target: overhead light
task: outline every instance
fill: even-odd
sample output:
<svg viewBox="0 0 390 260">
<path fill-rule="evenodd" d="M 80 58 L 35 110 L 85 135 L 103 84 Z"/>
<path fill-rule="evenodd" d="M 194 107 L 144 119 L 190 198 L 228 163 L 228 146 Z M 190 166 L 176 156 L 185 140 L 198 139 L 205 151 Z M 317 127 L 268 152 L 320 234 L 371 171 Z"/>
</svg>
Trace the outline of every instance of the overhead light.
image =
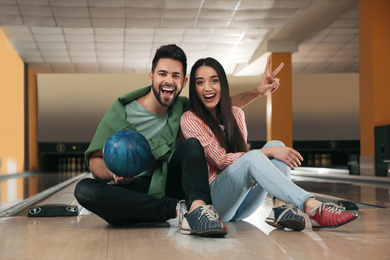
<svg viewBox="0 0 390 260">
<path fill-rule="evenodd" d="M 263 74 L 265 70 L 267 62 L 268 57 L 271 55 L 271 52 L 266 52 L 254 61 L 249 64 L 239 64 L 236 69 L 236 71 L 233 76 L 258 76 Z"/>
</svg>

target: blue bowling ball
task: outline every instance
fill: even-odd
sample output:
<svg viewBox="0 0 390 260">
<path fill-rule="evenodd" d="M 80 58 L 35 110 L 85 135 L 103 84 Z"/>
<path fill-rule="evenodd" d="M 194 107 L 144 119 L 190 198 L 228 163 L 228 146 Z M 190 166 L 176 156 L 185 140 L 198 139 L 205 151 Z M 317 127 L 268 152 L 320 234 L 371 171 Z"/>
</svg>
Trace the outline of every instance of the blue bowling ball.
<svg viewBox="0 0 390 260">
<path fill-rule="evenodd" d="M 103 150 L 103 158 L 106 165 L 109 170 L 118 176 L 130 178 L 140 174 L 148 164 L 151 157 L 151 149 L 148 140 L 141 134 L 132 130 L 123 130 L 115 133 L 106 141 Z"/>
</svg>

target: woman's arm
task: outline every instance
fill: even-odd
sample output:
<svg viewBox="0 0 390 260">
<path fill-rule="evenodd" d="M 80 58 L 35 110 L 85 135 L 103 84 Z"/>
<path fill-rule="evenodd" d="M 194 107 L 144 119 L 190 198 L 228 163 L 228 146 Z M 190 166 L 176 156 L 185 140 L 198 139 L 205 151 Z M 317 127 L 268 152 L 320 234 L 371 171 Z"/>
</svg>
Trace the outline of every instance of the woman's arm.
<svg viewBox="0 0 390 260">
<path fill-rule="evenodd" d="M 284 64 L 285 63 L 281 63 L 272 73 L 270 70 L 270 58 L 268 58 L 267 63 L 263 77 L 260 82 L 257 88 L 252 90 L 235 95 L 231 97 L 231 101 L 232 105 L 242 108 L 258 98 L 266 95 L 269 93 L 275 92 L 280 85 L 279 79 L 275 77 L 279 71 L 283 68 Z"/>
</svg>

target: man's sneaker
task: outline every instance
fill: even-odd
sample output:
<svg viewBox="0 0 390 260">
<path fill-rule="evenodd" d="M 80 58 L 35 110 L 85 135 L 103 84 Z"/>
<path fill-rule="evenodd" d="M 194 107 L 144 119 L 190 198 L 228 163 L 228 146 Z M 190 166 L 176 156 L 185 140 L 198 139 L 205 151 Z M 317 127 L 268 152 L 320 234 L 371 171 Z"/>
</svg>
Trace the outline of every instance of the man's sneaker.
<svg viewBox="0 0 390 260">
<path fill-rule="evenodd" d="M 349 210 L 345 210 L 345 208 L 332 203 L 322 203 L 322 205 L 318 207 L 317 211 L 313 216 L 309 216 L 313 228 L 333 228 L 341 226 L 350 222 L 358 218 L 358 214 L 354 211 Z"/>
<path fill-rule="evenodd" d="M 203 236 L 211 236 L 215 237 L 224 236 L 227 234 L 227 229 L 225 225 L 222 221 L 218 220 L 219 216 L 215 209 L 210 205 L 205 206 L 201 206 L 197 208 L 190 213 L 185 214 L 183 220 L 181 227 L 181 233 L 186 234 L 195 234 Z"/>
<path fill-rule="evenodd" d="M 287 228 L 292 229 L 296 231 L 300 231 L 304 229 L 305 227 L 305 221 L 304 217 L 298 214 L 298 212 L 297 208 L 290 204 L 286 205 L 283 205 L 276 208 L 273 208 L 270 214 L 266 219 L 265 222 L 274 227 L 281 229 Z"/>
<path fill-rule="evenodd" d="M 177 221 L 178 222 L 176 222 L 179 228 L 181 228 L 184 216 L 184 215 L 188 213 L 187 204 L 186 206 L 185 200 L 181 200 L 177 203 L 176 210 L 177 218 L 176 216 Z"/>
</svg>

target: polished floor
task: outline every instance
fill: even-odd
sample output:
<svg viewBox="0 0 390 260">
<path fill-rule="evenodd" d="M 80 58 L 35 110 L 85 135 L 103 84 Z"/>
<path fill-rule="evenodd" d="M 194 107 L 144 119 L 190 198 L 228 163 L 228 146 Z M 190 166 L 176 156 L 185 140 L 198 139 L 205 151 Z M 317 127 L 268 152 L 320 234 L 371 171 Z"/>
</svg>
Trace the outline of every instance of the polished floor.
<svg viewBox="0 0 390 260">
<path fill-rule="evenodd" d="M 75 177 L 81 173 L 74 172 L 44 173 L 38 173 L 28 172 L 19 174 L 5 175 L 0 175 L 0 215 L 1 217 L 1 212 L 22 202 L 29 198 L 30 198 L 50 189 Z"/>
<path fill-rule="evenodd" d="M 390 251 L 389 243 L 390 239 L 390 186 L 388 178 L 369 180 L 364 178 L 345 176 L 339 180 L 329 177 L 316 178 L 317 172 L 311 169 L 308 173 L 295 173 L 293 179 L 297 184 L 314 193 L 358 202 L 360 218 L 344 226 L 334 229 L 313 230 L 309 223 L 303 232 L 277 230 L 263 222 L 272 207 L 269 198 L 254 214 L 244 221 L 226 224 L 230 233 L 224 238 L 207 238 L 179 234 L 177 226 L 168 223 L 146 224 L 122 228 L 112 227 L 95 215 L 83 210 L 77 217 L 63 217 L 29 218 L 24 210 L 15 216 L 0 217 L 0 259 L 178 259 L 301 259 L 389 259 Z M 75 203 L 71 196 L 76 181 L 44 200 L 49 201 L 61 198 L 68 203 Z"/>
</svg>

